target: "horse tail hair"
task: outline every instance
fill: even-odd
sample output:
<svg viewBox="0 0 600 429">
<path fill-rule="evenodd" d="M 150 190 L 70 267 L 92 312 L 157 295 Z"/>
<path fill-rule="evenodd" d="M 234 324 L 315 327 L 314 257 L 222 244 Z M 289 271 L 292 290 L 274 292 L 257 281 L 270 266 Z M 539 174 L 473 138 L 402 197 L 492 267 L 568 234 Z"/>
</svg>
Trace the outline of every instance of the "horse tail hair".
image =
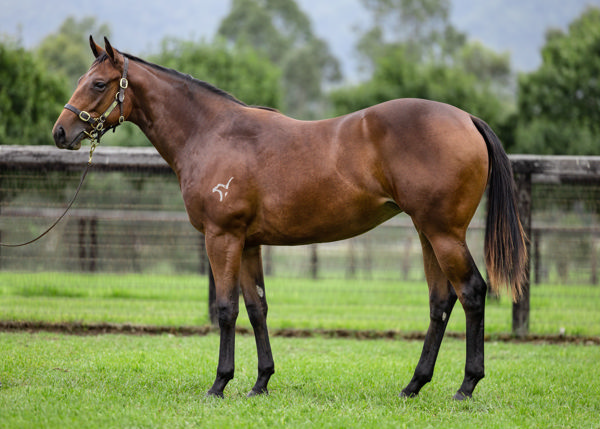
<svg viewBox="0 0 600 429">
<path fill-rule="evenodd" d="M 525 234 L 517 210 L 516 187 L 514 183 L 511 165 L 507 155 L 503 148 L 500 140 L 487 123 L 480 119 L 472 116 L 473 123 L 485 140 L 488 152 L 490 173 L 488 187 L 488 206 L 484 247 L 485 260 L 492 292 L 497 295 L 500 285 L 505 285 L 512 293 L 513 300 L 517 301 L 522 294 L 522 288 L 528 274 L 526 264 L 528 259 Z"/>
</svg>

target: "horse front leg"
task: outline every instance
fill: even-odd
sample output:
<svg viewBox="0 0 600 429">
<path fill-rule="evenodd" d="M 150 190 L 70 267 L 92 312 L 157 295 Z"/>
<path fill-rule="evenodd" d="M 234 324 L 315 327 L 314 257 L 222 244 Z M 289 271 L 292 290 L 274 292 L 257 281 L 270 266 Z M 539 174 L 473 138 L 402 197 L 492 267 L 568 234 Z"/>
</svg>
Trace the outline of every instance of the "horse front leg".
<svg viewBox="0 0 600 429">
<path fill-rule="evenodd" d="M 220 332 L 220 341 L 219 358 L 216 378 L 213 385 L 206 395 L 210 396 L 223 397 L 224 390 L 228 382 L 234 377 L 235 357 L 235 327 L 239 310 L 240 270 L 243 241 L 230 235 L 206 236 L 206 247 L 215 280 L 216 302 Z"/>
<path fill-rule="evenodd" d="M 257 350 L 258 362 L 258 376 L 255 385 L 248 394 L 249 397 L 261 394 L 268 394 L 267 384 L 274 371 L 274 363 L 270 345 L 266 320 L 268 309 L 266 297 L 262 263 L 261 254 L 261 250 L 259 246 L 245 250 L 242 257 L 242 266 L 241 285 L 247 311 L 251 323 L 254 331 Z"/>
</svg>

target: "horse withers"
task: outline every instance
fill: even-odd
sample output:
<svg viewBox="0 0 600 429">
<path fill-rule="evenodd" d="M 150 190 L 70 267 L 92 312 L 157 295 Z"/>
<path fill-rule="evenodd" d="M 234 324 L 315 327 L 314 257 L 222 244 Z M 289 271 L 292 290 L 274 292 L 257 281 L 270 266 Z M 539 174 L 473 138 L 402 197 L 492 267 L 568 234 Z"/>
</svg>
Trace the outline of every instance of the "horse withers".
<svg viewBox="0 0 600 429">
<path fill-rule="evenodd" d="M 234 374 L 235 327 L 241 290 L 255 335 L 258 357 L 258 378 L 248 396 L 267 393 L 268 382 L 275 369 L 267 329 L 267 306 L 260 245 L 295 245 L 340 240 L 362 234 L 401 212 L 410 216 L 421 240 L 430 303 L 430 322 L 422 352 L 411 382 L 401 391 L 401 396 L 414 397 L 432 377 L 440 345 L 453 307 L 458 298 L 466 314 L 466 361 L 464 379 L 454 398 L 470 398 L 476 385 L 484 376 L 484 315 L 487 286 L 476 266 L 465 241 L 467 229 L 487 186 L 489 203 L 485 240 L 485 260 L 492 288 L 505 284 L 517 298 L 525 275 L 526 248 L 524 234 L 517 214 L 511 166 L 498 138 L 485 122 L 455 107 L 441 103 L 417 99 L 397 99 L 337 118 L 315 121 L 297 121 L 271 109 L 248 106 L 215 86 L 115 50 L 106 39 L 104 49 L 89 38 L 95 61 L 84 76 L 54 126 L 53 135 L 58 148 L 79 149 L 84 138 L 98 139 L 105 131 L 125 120 L 136 123 L 177 175 L 191 224 L 205 235 L 207 251 L 215 279 L 220 335 L 220 348 L 216 379 L 208 394 L 220 397 Z"/>
</svg>

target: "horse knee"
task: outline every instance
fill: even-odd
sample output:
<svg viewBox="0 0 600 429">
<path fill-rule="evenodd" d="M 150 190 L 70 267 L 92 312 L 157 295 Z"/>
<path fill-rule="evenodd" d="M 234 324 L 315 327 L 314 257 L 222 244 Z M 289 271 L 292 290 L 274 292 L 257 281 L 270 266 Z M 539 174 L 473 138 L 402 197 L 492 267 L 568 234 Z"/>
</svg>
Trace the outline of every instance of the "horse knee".
<svg viewBox="0 0 600 429">
<path fill-rule="evenodd" d="M 220 326 L 227 326 L 235 323 L 237 319 L 239 312 L 238 305 L 235 305 L 235 303 L 228 301 L 221 301 L 217 303 L 218 318 Z"/>
</svg>

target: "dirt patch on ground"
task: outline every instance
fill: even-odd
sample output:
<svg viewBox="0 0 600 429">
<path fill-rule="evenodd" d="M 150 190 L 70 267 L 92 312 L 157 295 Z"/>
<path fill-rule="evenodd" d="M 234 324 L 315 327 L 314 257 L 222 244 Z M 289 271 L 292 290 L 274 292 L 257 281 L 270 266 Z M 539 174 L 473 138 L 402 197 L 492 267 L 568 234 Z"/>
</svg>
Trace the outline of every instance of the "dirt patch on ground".
<svg viewBox="0 0 600 429">
<path fill-rule="evenodd" d="M 203 336 L 213 332 L 218 332 L 218 328 L 210 326 L 199 326 L 195 327 L 185 326 L 178 327 L 170 326 L 137 325 L 125 324 L 64 322 L 57 323 L 22 321 L 0 321 L 0 332 L 50 332 L 74 335 L 97 335 L 114 334 L 137 335 L 162 335 L 167 334 L 181 336 Z M 385 331 L 366 330 L 322 329 L 275 329 L 270 331 L 271 336 L 294 338 L 304 338 L 318 336 L 329 338 L 344 338 L 362 340 L 382 339 L 395 340 L 424 340 L 425 332 L 405 332 L 389 330 Z M 486 336 L 486 341 L 542 343 L 547 344 L 569 344 L 600 345 L 600 337 L 586 336 L 552 335 L 541 335 L 531 334 L 524 337 L 517 337 L 510 334 L 495 334 Z M 244 335 L 252 335 L 252 329 L 241 327 L 237 329 L 237 333 Z M 445 337 L 464 339 L 464 334 L 448 332 Z"/>
</svg>

